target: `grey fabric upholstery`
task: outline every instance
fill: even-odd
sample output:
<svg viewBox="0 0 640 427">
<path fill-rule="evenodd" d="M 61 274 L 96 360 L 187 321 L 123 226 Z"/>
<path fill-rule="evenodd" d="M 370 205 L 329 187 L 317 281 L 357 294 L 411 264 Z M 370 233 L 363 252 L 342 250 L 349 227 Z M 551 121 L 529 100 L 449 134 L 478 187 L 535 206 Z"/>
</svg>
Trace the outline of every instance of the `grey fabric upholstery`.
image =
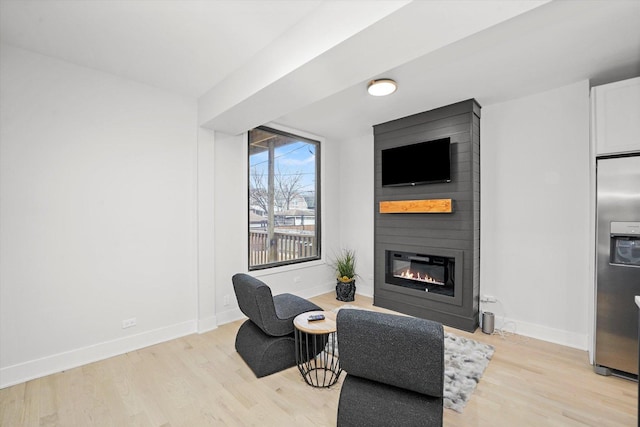
<svg viewBox="0 0 640 427">
<path fill-rule="evenodd" d="M 444 357 L 444 332 L 441 324 L 427 320 L 362 310 L 342 309 L 337 314 L 337 330 L 341 366 L 347 373 L 341 391 L 338 412 L 338 426 L 441 426 L 443 417 Z"/>
<path fill-rule="evenodd" d="M 263 282 L 247 274 L 240 273 L 233 276 L 232 281 L 240 309 L 249 319 L 240 328 L 236 336 L 235 348 L 257 377 L 262 377 L 277 372 L 295 365 L 295 352 L 293 319 L 299 314 L 310 311 L 322 310 L 322 308 L 300 297 L 290 294 L 282 294 L 273 296 L 270 288 Z"/>
<path fill-rule="evenodd" d="M 379 383 L 351 375 L 347 375 L 343 381 L 340 396 L 337 425 L 341 427 L 354 426 L 371 427 L 378 426 L 383 427 L 442 426 L 443 408 L 441 399 L 429 398 L 424 395 L 399 388 L 383 385 Z"/>
<path fill-rule="evenodd" d="M 281 294 L 274 297 L 268 285 L 247 274 L 241 273 L 233 276 L 232 281 L 240 310 L 254 323 L 267 334 L 273 336 L 284 336 L 292 333 L 294 329 L 293 320 L 299 314 L 310 311 L 323 310 L 320 307 L 300 297 L 290 294 Z"/>
<path fill-rule="evenodd" d="M 296 362 L 295 357 L 295 344 L 293 335 L 289 335 L 278 337 L 268 336 L 250 320 L 246 320 L 241 326 L 236 336 L 235 348 L 258 378 L 272 374 L 288 368 L 294 366 Z"/>
</svg>

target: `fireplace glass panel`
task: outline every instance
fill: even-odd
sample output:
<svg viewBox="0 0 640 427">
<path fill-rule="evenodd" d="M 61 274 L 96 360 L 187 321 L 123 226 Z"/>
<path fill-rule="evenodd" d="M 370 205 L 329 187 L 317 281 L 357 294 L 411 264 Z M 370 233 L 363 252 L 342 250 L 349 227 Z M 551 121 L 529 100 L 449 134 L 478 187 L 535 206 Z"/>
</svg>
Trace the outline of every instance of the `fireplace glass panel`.
<svg viewBox="0 0 640 427">
<path fill-rule="evenodd" d="M 439 285 L 445 285 L 444 275 L 445 271 L 444 266 L 435 265 L 431 265 L 418 260 L 405 261 L 395 260 L 394 258 L 392 268 L 394 277 L 403 278 L 421 282 Z"/>
<path fill-rule="evenodd" d="M 455 259 L 449 257 L 393 251 L 386 251 L 387 255 L 386 270 L 385 278 L 387 283 L 394 285 L 453 297 L 455 294 Z"/>
</svg>

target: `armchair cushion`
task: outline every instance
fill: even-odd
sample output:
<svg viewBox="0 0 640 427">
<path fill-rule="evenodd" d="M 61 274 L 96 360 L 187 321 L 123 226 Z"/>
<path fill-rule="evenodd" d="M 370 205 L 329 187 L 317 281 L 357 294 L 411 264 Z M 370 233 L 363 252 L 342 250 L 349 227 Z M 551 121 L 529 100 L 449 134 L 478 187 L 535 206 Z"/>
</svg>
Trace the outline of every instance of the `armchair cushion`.
<svg viewBox="0 0 640 427">
<path fill-rule="evenodd" d="M 319 306 L 293 294 L 283 294 L 273 297 L 270 287 L 263 282 L 247 274 L 240 273 L 231 277 L 240 309 L 245 315 L 265 333 L 272 336 L 284 336 L 294 332 L 293 319 L 299 314 L 310 311 L 323 310 Z"/>
<path fill-rule="evenodd" d="M 442 398 L 430 397 L 397 387 L 386 385 L 349 374 L 344 379 L 340 394 L 337 421 L 338 427 L 360 426 L 364 427 L 379 426 L 391 427 L 434 426 L 442 426 L 443 411 Z"/>
<path fill-rule="evenodd" d="M 246 320 L 241 326 L 237 334 L 235 344 L 236 350 L 258 378 L 286 369 L 295 365 L 295 344 L 294 337 L 291 335 L 276 337 L 268 336 L 261 330 L 250 320 Z"/>
<path fill-rule="evenodd" d="M 442 397 L 444 381 L 444 332 L 441 324 L 428 320 L 363 310 L 343 309 L 337 313 L 337 333 L 339 341 L 341 366 L 348 374 L 362 378 L 434 397 Z"/>
</svg>

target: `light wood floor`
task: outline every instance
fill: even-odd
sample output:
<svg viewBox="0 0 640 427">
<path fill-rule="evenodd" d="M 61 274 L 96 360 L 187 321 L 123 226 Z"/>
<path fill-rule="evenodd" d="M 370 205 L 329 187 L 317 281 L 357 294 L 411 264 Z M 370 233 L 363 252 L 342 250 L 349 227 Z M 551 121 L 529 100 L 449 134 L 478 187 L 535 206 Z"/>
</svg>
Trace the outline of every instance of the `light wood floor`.
<svg viewBox="0 0 640 427">
<path fill-rule="evenodd" d="M 330 389 L 314 389 L 305 384 L 295 367 L 261 379 L 256 378 L 235 351 L 234 340 L 240 321 L 222 326 L 206 334 L 192 335 L 109 359 L 0 390 L 0 426 L 188 426 L 217 425 L 242 426 L 334 426 L 341 382 Z M 485 335 L 479 330 L 474 334 L 447 328 L 451 332 L 495 345 L 495 354 L 483 377 L 462 414 L 444 410 L 444 424 L 449 426 L 636 426 L 637 383 L 614 377 L 603 377 L 593 373 L 586 352 L 518 336 L 505 337 Z M 333 293 L 311 299 L 327 310 L 343 304 L 335 300 Z M 374 309 L 370 298 L 357 296 L 354 305 Z"/>
</svg>

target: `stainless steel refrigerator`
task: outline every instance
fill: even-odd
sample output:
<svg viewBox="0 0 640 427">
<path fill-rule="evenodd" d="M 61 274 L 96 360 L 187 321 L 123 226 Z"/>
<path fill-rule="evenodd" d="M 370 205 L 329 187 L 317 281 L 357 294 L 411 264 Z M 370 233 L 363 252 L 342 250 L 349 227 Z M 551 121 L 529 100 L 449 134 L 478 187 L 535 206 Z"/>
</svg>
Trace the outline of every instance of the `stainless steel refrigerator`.
<svg viewBox="0 0 640 427">
<path fill-rule="evenodd" d="M 624 157 L 597 159 L 597 189 L 596 236 L 597 240 L 596 281 L 596 323 L 595 346 L 595 371 L 603 375 L 616 374 L 627 376 L 638 376 L 638 309 L 634 299 L 636 295 L 640 295 L 640 155 Z"/>
</svg>

